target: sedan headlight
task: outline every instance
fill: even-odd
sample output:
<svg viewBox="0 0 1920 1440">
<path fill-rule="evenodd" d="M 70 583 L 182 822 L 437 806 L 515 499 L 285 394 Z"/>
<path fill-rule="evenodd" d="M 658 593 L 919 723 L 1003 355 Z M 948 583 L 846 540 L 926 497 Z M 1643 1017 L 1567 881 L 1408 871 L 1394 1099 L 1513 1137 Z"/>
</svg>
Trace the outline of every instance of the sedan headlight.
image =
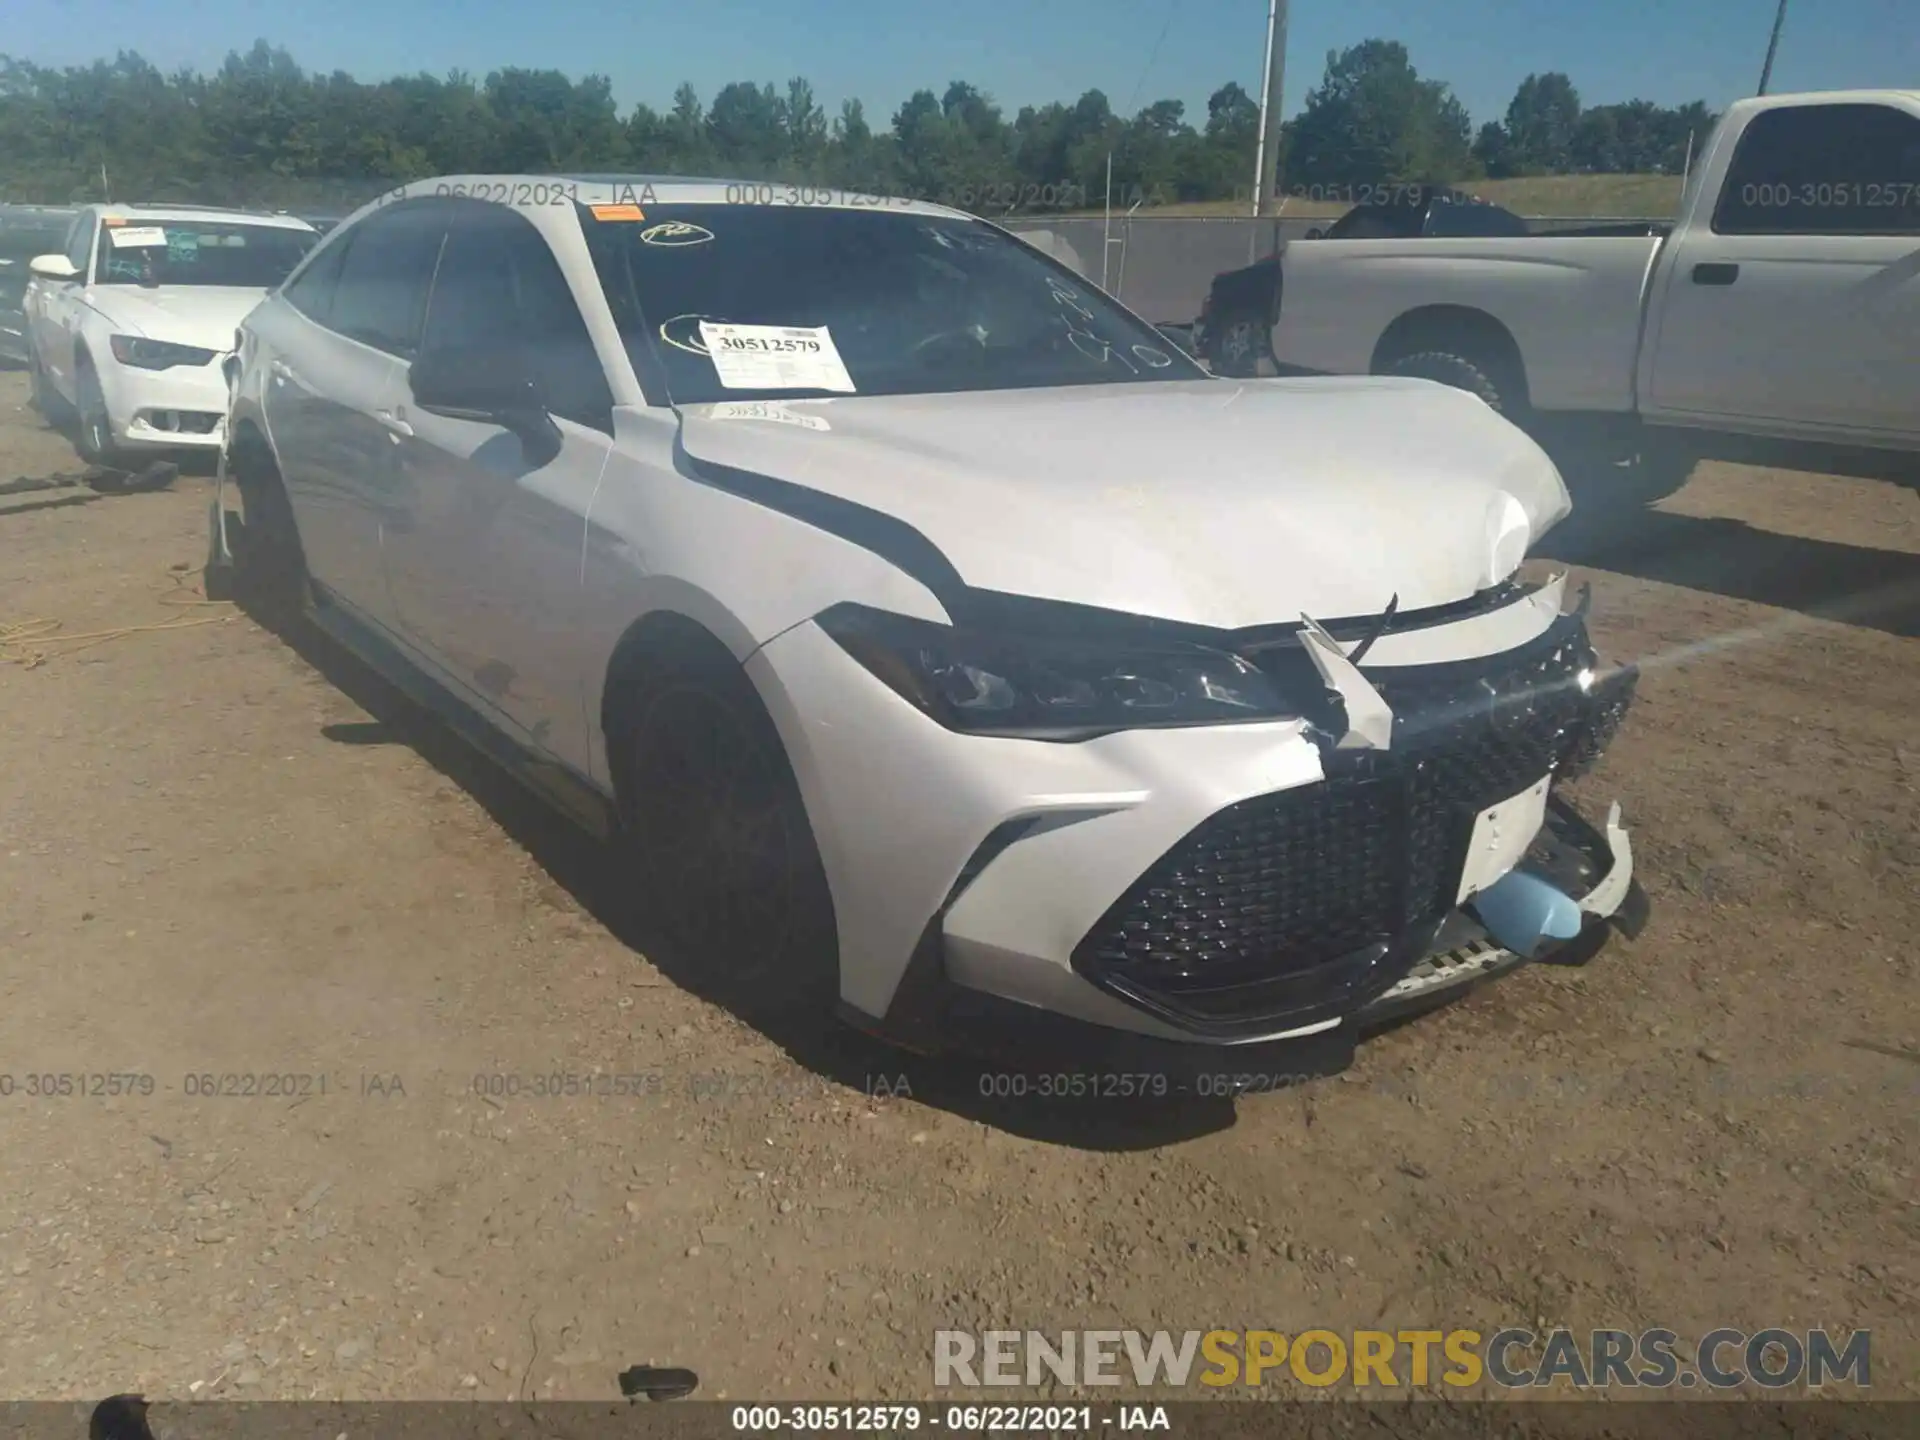
<svg viewBox="0 0 1920 1440">
<path fill-rule="evenodd" d="M 115 359 L 125 365 L 143 369 L 162 370 L 178 366 L 201 366 L 210 362 L 218 352 L 214 350 L 152 339 L 147 337 L 117 334 L 110 337 L 110 348 Z"/>
<path fill-rule="evenodd" d="M 880 680 L 940 724 L 960 732 L 1068 740 L 1119 730 L 1228 724 L 1288 718 L 1298 714 L 1264 673 L 1239 656 L 1199 646 L 1169 643 L 1149 648 L 967 630 L 843 603 L 818 617 L 823 629 Z"/>
</svg>

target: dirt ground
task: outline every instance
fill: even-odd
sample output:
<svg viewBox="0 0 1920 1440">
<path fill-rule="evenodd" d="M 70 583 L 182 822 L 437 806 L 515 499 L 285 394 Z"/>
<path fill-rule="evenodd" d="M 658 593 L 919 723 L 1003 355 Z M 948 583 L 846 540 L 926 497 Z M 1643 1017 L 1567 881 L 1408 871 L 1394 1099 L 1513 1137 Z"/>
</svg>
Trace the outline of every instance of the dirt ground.
<svg viewBox="0 0 1920 1440">
<path fill-rule="evenodd" d="M 765 1003 L 701 966 L 649 962 L 609 920 L 621 883 L 601 854 L 406 711 L 350 661 L 217 605 L 193 604 L 210 481 L 125 497 L 29 483 L 79 466 L 24 405 L 24 377 L 0 374 L 0 622 L 13 637 L 0 674 L 0 1077 L 0 1391 L 22 1397 L 610 1397 L 626 1364 L 691 1365 L 706 1397 L 926 1397 L 936 1328 L 1531 1327 L 1871 1327 L 1876 1395 L 1920 1397 L 1920 1044 L 1912 938 L 1920 929 L 1920 495 L 1888 484 L 1711 465 L 1611 551 L 1579 555 L 1605 650 L 1647 667 L 1636 713 L 1584 798 L 1622 800 L 1654 911 L 1649 931 L 1580 969 L 1533 967 L 1368 1044 L 1349 1074 L 1275 1095 L 1162 1107 L 982 1098 L 976 1072 L 903 1059 Z M 630 1076 L 627 1098 L 481 1098 L 475 1076 Z M 291 1096 L 202 1096 L 200 1076 L 299 1076 Z M 29 1076 L 118 1075 L 128 1095 L 30 1095 Z M 174 622 L 62 653 L 37 620 L 68 636 Z"/>
</svg>

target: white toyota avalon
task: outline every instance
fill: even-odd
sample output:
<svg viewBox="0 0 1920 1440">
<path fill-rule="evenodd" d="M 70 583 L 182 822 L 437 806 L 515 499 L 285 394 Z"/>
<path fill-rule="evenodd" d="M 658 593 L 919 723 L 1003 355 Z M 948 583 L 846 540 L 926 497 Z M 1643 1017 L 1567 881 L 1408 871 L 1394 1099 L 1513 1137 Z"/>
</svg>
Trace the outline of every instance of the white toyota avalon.
<svg viewBox="0 0 1920 1440">
<path fill-rule="evenodd" d="M 1635 672 L 1602 668 L 1561 576 L 1523 584 L 1526 552 L 1570 507 L 1559 473 L 1536 444 L 1474 397 L 1424 380 L 1220 380 L 1080 276 L 988 222 L 931 205 L 811 188 L 655 178 L 454 177 L 411 184 L 350 216 L 241 327 L 231 371 L 229 466 L 246 518 L 230 549 L 218 524 L 213 562 L 305 606 L 314 621 L 572 814 L 617 839 L 674 945 L 714 963 L 757 966 L 771 985 L 824 974 L 850 1022 L 916 1049 L 985 1048 L 1048 1064 L 1078 1039 L 1114 1073 L 1192 1060 L 1245 1074 L 1253 1056 L 1342 1049 L 1370 1026 L 1532 958 L 1580 962 L 1646 912 L 1619 813 L 1584 819 L 1556 789 L 1599 757 L 1629 703 Z"/>
</svg>

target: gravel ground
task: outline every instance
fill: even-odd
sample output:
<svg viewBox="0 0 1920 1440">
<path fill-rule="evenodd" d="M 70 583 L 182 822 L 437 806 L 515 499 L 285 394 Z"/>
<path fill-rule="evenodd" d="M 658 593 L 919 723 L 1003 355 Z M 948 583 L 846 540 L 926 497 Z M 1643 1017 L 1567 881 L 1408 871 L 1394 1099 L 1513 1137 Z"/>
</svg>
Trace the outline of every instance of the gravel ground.
<svg viewBox="0 0 1920 1440">
<path fill-rule="evenodd" d="M 406 712 L 350 661 L 195 597 L 209 482 L 120 497 L 44 482 L 78 465 L 0 374 L 0 626 L 12 627 L 0 683 L 0 1062 L 13 1091 L 0 1099 L 0 1389 L 18 1397 L 79 1398 L 138 1388 L 154 1398 L 610 1397 L 626 1364 L 692 1365 L 707 1397 L 924 1397 L 935 1328 L 1475 1326 L 1872 1327 L 1875 1393 L 1920 1398 L 1920 1191 L 1914 1176 L 1920 1072 L 1912 935 L 1920 928 L 1920 496 L 1887 484 L 1714 465 L 1614 545 L 1575 553 L 1608 653 L 1647 665 L 1638 710 L 1584 798 L 1622 800 L 1655 911 L 1648 933 L 1580 969 L 1533 967 L 1368 1044 L 1347 1075 L 1275 1095 L 1162 1108 L 984 1099 L 973 1071 L 913 1063 L 780 1011 L 707 968 L 650 961 L 622 922 L 606 858 Z M 626 1098 L 478 1097 L 474 1076 L 626 1075 Z M 30 1075 L 122 1075 L 120 1095 L 28 1095 Z M 289 1076 L 274 1095 L 201 1096 L 199 1076 Z M 35 638 L 70 635 L 179 622 L 75 649 Z"/>
</svg>

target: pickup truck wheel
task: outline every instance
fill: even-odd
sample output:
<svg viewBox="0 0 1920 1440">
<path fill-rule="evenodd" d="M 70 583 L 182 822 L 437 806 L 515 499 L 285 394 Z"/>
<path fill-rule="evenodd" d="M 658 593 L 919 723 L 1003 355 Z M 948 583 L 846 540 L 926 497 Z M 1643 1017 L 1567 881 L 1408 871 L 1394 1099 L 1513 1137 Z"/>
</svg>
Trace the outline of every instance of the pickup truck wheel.
<svg viewBox="0 0 1920 1440">
<path fill-rule="evenodd" d="M 622 697 L 610 742 L 618 751 L 621 821 L 648 908 L 676 949 L 693 962 L 726 962 L 731 984 L 761 995 L 831 1003 L 839 991 L 831 896 L 802 798 L 780 738 L 757 695 L 729 654 L 679 645 L 647 660 Z"/>
<path fill-rule="evenodd" d="M 1686 485 L 1700 458 L 1699 450 L 1683 437 L 1655 433 L 1646 435 L 1629 465 L 1621 467 L 1621 500 L 1642 506 L 1651 505 L 1676 493 Z"/>
<path fill-rule="evenodd" d="M 1209 327 L 1210 367 L 1214 373 L 1229 378 L 1255 378 L 1260 375 L 1262 362 L 1271 360 L 1271 334 L 1262 318 L 1249 313 L 1229 313 Z"/>
<path fill-rule="evenodd" d="M 1684 436 L 1636 427 L 1618 434 L 1560 434 L 1543 441 L 1559 467 L 1574 502 L 1576 523 L 1599 523 L 1607 516 L 1632 514 L 1674 494 L 1686 484 L 1701 456 L 1697 445 Z"/>
<path fill-rule="evenodd" d="M 1502 384 L 1492 372 L 1496 367 L 1450 351 L 1428 350 L 1402 356 L 1387 366 L 1384 374 L 1433 380 L 1476 395 L 1508 419 L 1517 421 L 1525 405 L 1519 385 L 1512 381 Z"/>
</svg>

